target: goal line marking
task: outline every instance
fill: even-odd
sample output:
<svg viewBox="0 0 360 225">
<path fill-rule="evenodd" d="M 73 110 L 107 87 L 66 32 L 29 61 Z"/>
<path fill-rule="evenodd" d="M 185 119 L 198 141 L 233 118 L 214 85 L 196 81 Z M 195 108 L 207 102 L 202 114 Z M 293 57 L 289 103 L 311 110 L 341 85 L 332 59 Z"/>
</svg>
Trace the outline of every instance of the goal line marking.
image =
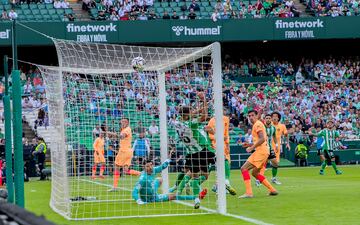
<svg viewBox="0 0 360 225">
<path fill-rule="evenodd" d="M 228 213 L 227 213 L 223 215 L 225 216 L 232 217 L 238 219 L 255 224 L 260 225 L 273 225 L 269 223 L 268 223 L 255 219 L 239 215 L 232 214 Z M 103 186 L 110 187 L 111 189 L 112 185 L 106 184 L 100 182 L 89 180 L 84 179 L 80 179 L 80 180 L 91 183 Z M 216 210 L 204 207 L 201 206 L 201 210 L 208 211 L 206 212 L 213 213 L 217 213 L 217 211 Z M 193 204 L 192 204 L 185 202 L 176 200 L 172 202 L 176 202 L 176 203 L 188 206 L 193 207 Z M 132 192 L 132 190 L 127 188 L 122 188 L 120 187 L 119 189 Z M 189 216 L 191 216 L 190 214 Z"/>
</svg>

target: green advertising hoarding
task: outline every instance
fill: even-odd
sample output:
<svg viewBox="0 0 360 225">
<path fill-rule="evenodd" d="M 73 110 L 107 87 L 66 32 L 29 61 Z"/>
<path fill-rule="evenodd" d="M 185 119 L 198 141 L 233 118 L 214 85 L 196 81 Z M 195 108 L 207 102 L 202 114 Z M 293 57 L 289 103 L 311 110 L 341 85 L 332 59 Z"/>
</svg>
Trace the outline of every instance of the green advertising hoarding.
<svg viewBox="0 0 360 225">
<path fill-rule="evenodd" d="M 278 40 L 302 40 L 321 39 L 344 38 L 360 38 L 360 17 L 339 17 L 335 18 L 323 17 L 310 17 L 306 18 L 290 18 L 288 19 L 282 18 L 248 19 L 234 20 L 221 20 L 217 22 L 210 20 L 166 20 L 144 21 L 95 21 L 73 22 L 26 22 L 17 25 L 17 36 L 19 45 L 52 45 L 52 40 L 25 27 L 26 26 L 48 36 L 56 38 L 86 42 L 123 43 L 160 43 L 183 42 L 208 42 L 219 41 L 228 42 L 233 41 Z M 11 22 L 0 22 L 0 46 L 8 46 L 11 44 Z"/>
</svg>

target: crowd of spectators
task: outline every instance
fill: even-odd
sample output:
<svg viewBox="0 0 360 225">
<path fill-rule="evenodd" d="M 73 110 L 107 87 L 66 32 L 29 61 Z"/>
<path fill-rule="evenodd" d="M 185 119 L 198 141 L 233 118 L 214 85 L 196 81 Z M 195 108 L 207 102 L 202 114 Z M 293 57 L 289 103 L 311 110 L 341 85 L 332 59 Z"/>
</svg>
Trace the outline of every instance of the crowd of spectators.
<svg viewBox="0 0 360 225">
<path fill-rule="evenodd" d="M 338 0 L 309 0 L 308 3 L 307 7 L 316 15 L 314 16 L 323 16 L 321 17 L 327 16 L 331 17 L 346 16 L 359 16 L 360 14 L 359 0 L 344 0 L 346 1 Z"/>
<path fill-rule="evenodd" d="M 298 84 L 305 80 L 313 80 L 325 82 L 340 82 L 352 79 L 360 79 L 360 58 L 345 58 L 337 59 L 331 58 L 319 60 L 303 59 L 296 63 L 285 60 L 274 59 L 270 60 L 254 58 L 253 59 L 241 60 L 237 63 L 232 62 L 230 63 L 225 63 L 223 70 L 225 81 L 226 84 L 229 80 L 239 78 L 245 76 L 272 76 L 281 83 L 285 81 L 290 81 L 292 80 Z"/>
<path fill-rule="evenodd" d="M 297 17 L 301 14 L 295 7 L 293 0 L 275 1 L 261 1 L 253 2 L 241 1 L 237 2 L 229 0 L 223 1 L 219 0 L 216 2 L 199 2 L 196 0 L 192 0 L 190 3 L 177 1 L 172 3 L 162 2 L 162 5 L 156 5 L 153 0 L 125 0 L 121 1 L 113 0 L 101 0 L 99 4 L 94 0 L 83 0 L 83 9 L 86 10 L 96 9 L 98 12 L 96 20 L 143 20 L 166 19 L 179 19 L 183 20 L 188 19 L 211 19 L 214 21 L 221 19 L 232 19 L 253 18 L 276 17 L 286 18 L 289 17 Z"/>
</svg>

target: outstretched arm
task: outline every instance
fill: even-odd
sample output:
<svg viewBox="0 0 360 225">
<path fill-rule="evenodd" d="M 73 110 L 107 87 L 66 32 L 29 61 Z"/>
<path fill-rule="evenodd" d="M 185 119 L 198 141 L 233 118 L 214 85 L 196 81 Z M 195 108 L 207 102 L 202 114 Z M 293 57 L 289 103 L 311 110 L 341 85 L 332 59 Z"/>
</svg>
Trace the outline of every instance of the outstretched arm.
<svg viewBox="0 0 360 225">
<path fill-rule="evenodd" d="M 154 167 L 153 171 L 154 171 L 155 174 L 160 173 L 160 172 L 168 167 L 171 161 L 172 160 L 168 159 L 167 160 L 163 162 L 160 166 Z"/>
</svg>

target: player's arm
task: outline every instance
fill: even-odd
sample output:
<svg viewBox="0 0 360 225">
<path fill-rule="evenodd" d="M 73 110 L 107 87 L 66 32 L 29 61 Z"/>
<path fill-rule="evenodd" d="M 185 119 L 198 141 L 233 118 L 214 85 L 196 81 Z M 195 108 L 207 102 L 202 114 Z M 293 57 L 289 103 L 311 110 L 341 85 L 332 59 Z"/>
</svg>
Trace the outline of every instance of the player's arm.
<svg viewBox="0 0 360 225">
<path fill-rule="evenodd" d="M 214 124 L 215 126 L 214 121 L 214 119 L 213 118 L 208 122 L 207 126 L 204 127 L 204 130 L 208 133 L 212 135 L 216 134 L 215 133 Z"/>
<path fill-rule="evenodd" d="M 204 92 L 198 92 L 197 94 L 199 103 L 201 103 L 198 105 L 198 109 L 192 110 L 192 115 L 199 115 L 199 122 L 203 122 L 207 120 L 208 114 L 208 110 L 207 101 L 206 101 Z"/>
<path fill-rule="evenodd" d="M 94 143 L 93 146 L 94 150 L 97 155 L 99 155 L 99 145 L 98 147 L 99 143 L 99 139 L 97 138 Z"/>
<path fill-rule="evenodd" d="M 140 182 L 137 182 L 135 185 L 134 189 L 133 190 L 132 195 L 133 199 L 138 203 L 136 204 L 142 205 L 140 204 L 144 204 L 147 202 L 143 202 L 140 197 L 140 191 L 142 186 L 141 186 Z"/>
<path fill-rule="evenodd" d="M 171 161 L 172 160 L 168 159 L 164 161 L 160 166 L 154 167 L 153 172 L 155 174 L 160 173 L 160 172 L 168 167 Z"/>
<path fill-rule="evenodd" d="M 264 143 L 265 141 L 265 137 L 264 132 L 263 130 L 259 130 L 258 132 L 257 130 L 257 134 L 259 138 L 256 143 L 255 143 L 251 146 L 246 149 L 247 152 L 251 152 L 257 148 L 255 147 L 257 147 Z"/>
<path fill-rule="evenodd" d="M 290 150 L 290 142 L 289 138 L 291 137 L 289 137 L 287 129 L 285 125 L 283 125 L 283 133 L 286 139 L 286 146 L 288 150 L 289 152 Z"/>
</svg>

